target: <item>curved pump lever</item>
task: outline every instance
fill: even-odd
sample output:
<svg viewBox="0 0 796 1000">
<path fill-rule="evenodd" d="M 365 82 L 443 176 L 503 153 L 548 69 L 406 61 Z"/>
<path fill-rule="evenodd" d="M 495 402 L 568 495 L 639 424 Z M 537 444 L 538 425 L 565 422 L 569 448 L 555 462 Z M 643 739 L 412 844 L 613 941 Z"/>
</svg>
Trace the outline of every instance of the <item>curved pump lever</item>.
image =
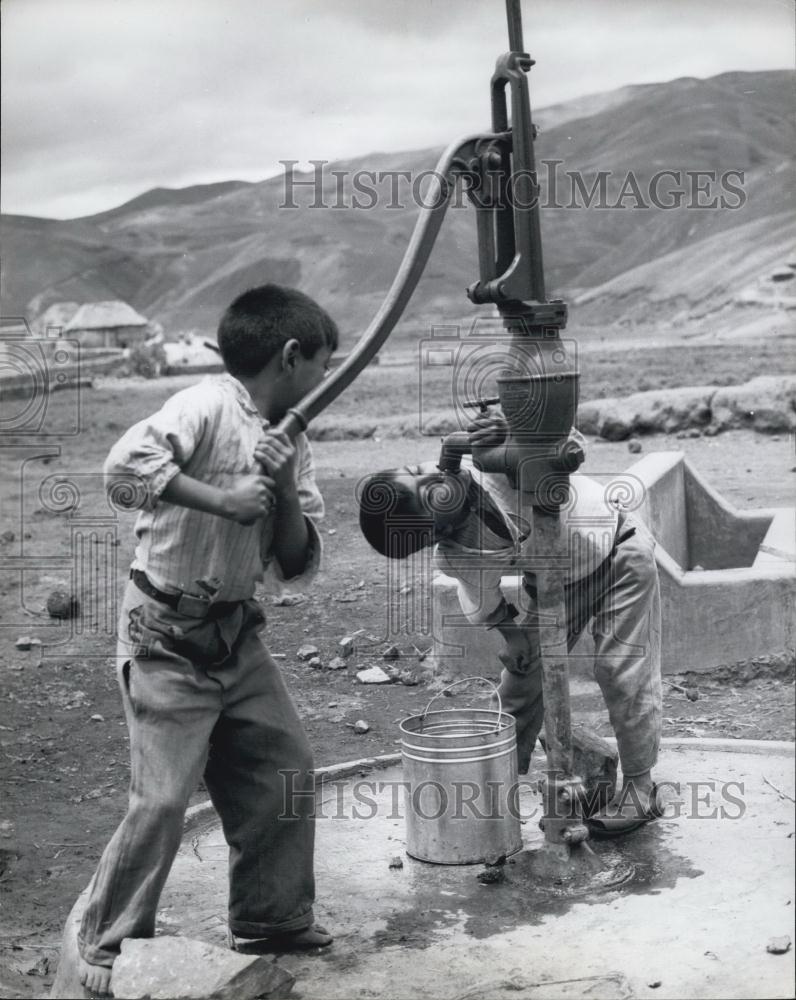
<svg viewBox="0 0 796 1000">
<path fill-rule="evenodd" d="M 277 429 L 286 432 L 292 440 L 307 424 L 343 392 L 370 362 L 384 343 L 401 316 L 423 272 L 440 229 L 454 188 L 456 175 L 470 176 L 474 170 L 474 163 L 483 147 L 497 140 L 507 140 L 507 134 L 485 133 L 456 140 L 443 153 L 432 175 L 432 188 L 422 207 L 409 244 L 395 278 L 378 312 L 342 365 L 286 414 Z"/>
</svg>

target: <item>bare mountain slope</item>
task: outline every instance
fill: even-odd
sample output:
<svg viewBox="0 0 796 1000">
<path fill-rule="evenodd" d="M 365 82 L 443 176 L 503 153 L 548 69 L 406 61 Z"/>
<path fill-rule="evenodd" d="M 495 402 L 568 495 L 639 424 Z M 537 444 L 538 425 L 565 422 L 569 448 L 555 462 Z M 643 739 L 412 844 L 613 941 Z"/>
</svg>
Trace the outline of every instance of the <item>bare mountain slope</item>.
<svg viewBox="0 0 796 1000">
<path fill-rule="evenodd" d="M 793 191 L 793 129 L 789 119 L 792 74 L 781 72 L 725 74 L 708 80 L 684 79 L 623 89 L 538 112 L 542 128 L 537 144 L 542 190 L 542 225 L 549 292 L 582 299 L 584 321 L 618 320 L 637 295 L 654 294 L 661 318 L 671 309 L 704 311 L 707 302 L 730 300 L 738 275 L 781 259 L 789 232 L 779 224 Z M 278 176 L 253 185 L 234 181 L 174 191 L 154 189 L 111 211 L 83 219 L 60 222 L 16 216 L 3 216 L 2 295 L 4 314 L 34 317 L 54 302 L 121 298 L 173 334 L 188 328 L 211 334 L 228 299 L 256 281 L 275 280 L 298 285 L 320 299 L 339 319 L 347 341 L 360 332 L 377 309 L 398 267 L 419 210 L 411 180 L 435 165 L 439 149 L 407 153 L 377 153 L 328 166 L 317 190 L 304 186 L 295 190 L 296 208 L 286 208 L 285 178 Z M 474 212 L 469 206 L 451 207 L 432 258 L 402 325 L 405 330 L 448 322 L 470 312 L 463 288 L 477 277 Z M 683 204 L 668 211 L 650 204 L 650 181 L 661 169 L 675 172 L 661 190 L 684 189 Z M 706 199 L 731 194 L 711 208 L 693 207 L 693 171 L 715 171 Z M 585 191 L 604 183 L 603 204 L 587 207 L 573 177 L 577 174 Z M 617 201 L 631 171 L 645 208 L 631 195 Z M 359 196 L 360 208 L 353 205 L 355 177 L 375 194 Z M 720 175 L 735 170 L 735 195 L 724 187 Z M 548 184 L 553 160 L 558 160 L 555 193 Z M 721 249 L 721 267 L 708 257 Z M 333 170 L 344 172 L 341 190 Z M 310 207 L 319 197 L 327 208 Z M 628 296 L 623 276 L 635 292 Z"/>
</svg>

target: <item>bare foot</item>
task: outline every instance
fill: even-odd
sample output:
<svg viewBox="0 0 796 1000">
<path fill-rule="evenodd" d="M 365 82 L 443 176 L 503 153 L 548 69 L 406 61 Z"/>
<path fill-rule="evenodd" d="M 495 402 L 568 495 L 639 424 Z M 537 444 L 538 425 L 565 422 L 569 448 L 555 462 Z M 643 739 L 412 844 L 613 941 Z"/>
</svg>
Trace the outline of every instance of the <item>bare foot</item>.
<svg viewBox="0 0 796 1000">
<path fill-rule="evenodd" d="M 81 958 L 79 962 L 79 980 L 90 993 L 109 997 L 113 996 L 110 987 L 112 968 L 107 966 L 93 965 Z"/>
</svg>

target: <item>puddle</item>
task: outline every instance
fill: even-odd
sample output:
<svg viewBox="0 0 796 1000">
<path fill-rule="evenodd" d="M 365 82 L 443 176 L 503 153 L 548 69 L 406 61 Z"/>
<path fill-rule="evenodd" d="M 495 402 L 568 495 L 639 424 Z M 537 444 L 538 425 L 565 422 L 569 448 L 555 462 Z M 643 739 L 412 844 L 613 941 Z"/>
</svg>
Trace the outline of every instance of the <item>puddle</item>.
<svg viewBox="0 0 796 1000">
<path fill-rule="evenodd" d="M 484 866 L 442 866 L 411 862 L 413 879 L 412 904 L 387 916 L 385 927 L 374 934 L 371 940 L 376 947 L 395 945 L 422 949 L 457 931 L 478 939 L 513 930 L 521 926 L 537 926 L 570 910 L 574 904 L 600 905 L 626 894 L 656 894 L 674 887 L 681 878 L 696 878 L 704 874 L 685 857 L 664 846 L 662 832 L 650 826 L 616 844 L 600 842 L 594 846 L 595 865 L 581 864 L 570 875 L 545 872 L 540 850 L 526 850 L 506 861 L 504 882 L 482 885 L 477 878 Z"/>
</svg>

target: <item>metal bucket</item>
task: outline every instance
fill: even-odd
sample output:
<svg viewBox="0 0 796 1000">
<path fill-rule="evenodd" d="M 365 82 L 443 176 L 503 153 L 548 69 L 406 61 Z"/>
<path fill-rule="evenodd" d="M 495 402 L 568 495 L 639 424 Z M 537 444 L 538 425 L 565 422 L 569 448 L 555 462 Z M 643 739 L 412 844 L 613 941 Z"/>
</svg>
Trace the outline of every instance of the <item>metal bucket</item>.
<svg viewBox="0 0 796 1000">
<path fill-rule="evenodd" d="M 463 678 L 439 692 L 428 704 L 422 715 L 407 718 L 400 725 L 405 795 L 407 854 L 420 860 L 442 864 L 466 864 L 482 862 L 520 851 L 522 843 L 518 806 L 518 784 L 515 723 L 513 717 L 504 713 L 497 688 L 484 678 Z M 455 685 L 474 680 L 489 683 L 497 696 L 498 710 L 471 708 L 428 712 L 433 701 Z"/>
</svg>

